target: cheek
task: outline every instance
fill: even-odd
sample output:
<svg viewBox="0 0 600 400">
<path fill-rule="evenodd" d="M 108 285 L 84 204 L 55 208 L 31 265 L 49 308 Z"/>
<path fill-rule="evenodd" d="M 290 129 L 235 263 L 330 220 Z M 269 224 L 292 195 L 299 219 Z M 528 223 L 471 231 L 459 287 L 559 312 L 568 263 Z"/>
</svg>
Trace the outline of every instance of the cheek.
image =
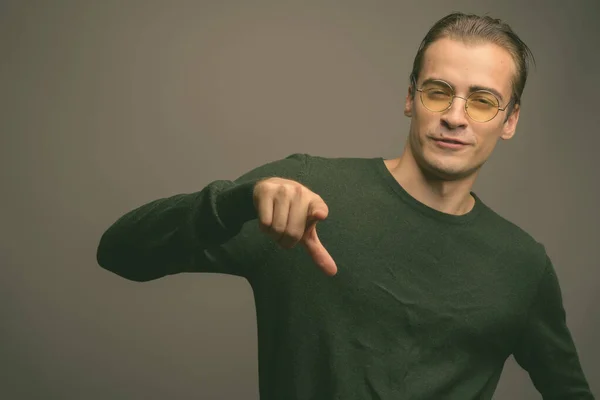
<svg viewBox="0 0 600 400">
<path fill-rule="evenodd" d="M 498 133 L 499 129 L 494 129 L 492 130 L 488 130 L 476 135 L 477 144 L 476 145 L 476 151 L 477 155 L 481 158 L 487 158 L 491 153 L 495 147 L 497 143 L 499 138 Z"/>
<path fill-rule="evenodd" d="M 415 104 L 413 108 L 413 122 L 418 129 L 418 133 L 421 135 L 425 134 L 431 131 L 435 130 L 440 123 L 439 115 L 433 113 L 428 110 L 423 108 L 420 104 Z"/>
</svg>

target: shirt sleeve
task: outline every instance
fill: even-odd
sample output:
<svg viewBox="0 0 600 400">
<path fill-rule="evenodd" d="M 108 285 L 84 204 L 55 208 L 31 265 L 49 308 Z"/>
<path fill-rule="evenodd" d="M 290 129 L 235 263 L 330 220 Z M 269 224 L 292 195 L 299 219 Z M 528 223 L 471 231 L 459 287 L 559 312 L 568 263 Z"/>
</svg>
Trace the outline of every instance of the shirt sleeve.
<svg viewBox="0 0 600 400">
<path fill-rule="evenodd" d="M 251 273 L 252 266 L 264 252 L 268 251 L 271 245 L 266 236 L 255 226 L 247 226 L 248 222 L 258 217 L 253 202 L 253 190 L 256 182 L 269 177 L 278 177 L 302 181 L 306 166 L 307 154 L 293 154 L 285 158 L 267 163 L 250 171 L 233 181 L 223 180 L 213 181 L 198 192 L 180 194 L 151 201 L 128 212 L 115 221 L 102 235 L 96 253 L 97 262 L 102 267 L 126 279 L 143 282 L 182 272 L 209 272 L 230 274 L 246 277 Z"/>
<path fill-rule="evenodd" d="M 594 398 L 581 366 L 575 345 L 566 323 L 566 315 L 558 279 L 554 267 L 546 254 L 546 266 L 538 287 L 538 291 L 531 306 L 525 328 L 514 353 L 515 359 L 519 365 L 527 371 L 534 385 L 545 400 L 593 400 Z"/>
</svg>

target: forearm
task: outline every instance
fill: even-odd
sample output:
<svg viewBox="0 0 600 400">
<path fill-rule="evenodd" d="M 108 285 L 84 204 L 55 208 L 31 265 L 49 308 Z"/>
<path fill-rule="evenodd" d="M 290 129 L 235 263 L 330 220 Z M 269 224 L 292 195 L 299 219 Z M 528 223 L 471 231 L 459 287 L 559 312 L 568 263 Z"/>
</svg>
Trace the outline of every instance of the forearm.
<svg viewBox="0 0 600 400">
<path fill-rule="evenodd" d="M 199 192 L 188 194 L 181 194 L 147 203 L 125 214 L 107 229 L 102 236 L 97 251 L 97 261 L 100 266 L 124 278 L 141 282 L 155 279 L 187 270 L 207 268 L 214 261 L 208 259 L 204 250 L 220 245 L 236 235 L 240 230 L 243 223 L 256 217 L 252 202 L 253 181 L 238 184 L 228 181 L 215 181 Z"/>
</svg>

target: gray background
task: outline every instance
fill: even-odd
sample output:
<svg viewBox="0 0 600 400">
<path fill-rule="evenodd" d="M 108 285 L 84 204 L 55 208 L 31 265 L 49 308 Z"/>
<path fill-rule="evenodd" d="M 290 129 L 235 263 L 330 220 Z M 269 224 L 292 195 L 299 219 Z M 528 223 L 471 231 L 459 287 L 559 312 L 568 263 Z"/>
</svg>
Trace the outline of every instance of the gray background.
<svg viewBox="0 0 600 400">
<path fill-rule="evenodd" d="M 96 266 L 95 252 L 101 234 L 120 215 L 155 198 L 196 191 L 215 179 L 231 179 L 256 166 L 298 151 L 325 156 L 395 157 L 401 153 L 409 123 L 401 113 L 410 69 L 419 42 L 433 22 L 453 10 L 488 14 L 507 20 L 533 50 L 538 62 L 525 90 L 522 115 L 515 139 L 500 143 L 475 188 L 484 201 L 545 244 L 561 281 L 568 321 L 594 392 L 600 393 L 600 353 L 596 341 L 600 334 L 597 305 L 600 190 L 597 157 L 600 141 L 598 53 L 600 5 L 598 1 L 403 1 L 179 1 L 0 1 L 0 111 L 2 196 L 0 310 L 0 398 L 10 399 L 258 399 L 254 303 L 249 285 L 240 278 L 205 274 L 178 275 L 142 284 L 126 281 Z M 510 358 L 495 399 L 539 399 L 527 376 Z"/>
</svg>

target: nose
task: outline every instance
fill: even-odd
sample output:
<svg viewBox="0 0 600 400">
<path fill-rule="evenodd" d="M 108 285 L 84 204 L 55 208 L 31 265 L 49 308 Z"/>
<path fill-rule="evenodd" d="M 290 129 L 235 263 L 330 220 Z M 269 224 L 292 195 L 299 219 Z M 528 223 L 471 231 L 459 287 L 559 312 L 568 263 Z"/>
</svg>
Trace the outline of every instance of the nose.
<svg viewBox="0 0 600 400">
<path fill-rule="evenodd" d="M 450 108 L 443 112 L 441 118 L 442 122 L 447 128 L 452 129 L 463 128 L 468 125 L 468 121 L 466 113 L 465 104 L 466 100 L 461 97 L 456 96 L 453 100 Z"/>
</svg>

